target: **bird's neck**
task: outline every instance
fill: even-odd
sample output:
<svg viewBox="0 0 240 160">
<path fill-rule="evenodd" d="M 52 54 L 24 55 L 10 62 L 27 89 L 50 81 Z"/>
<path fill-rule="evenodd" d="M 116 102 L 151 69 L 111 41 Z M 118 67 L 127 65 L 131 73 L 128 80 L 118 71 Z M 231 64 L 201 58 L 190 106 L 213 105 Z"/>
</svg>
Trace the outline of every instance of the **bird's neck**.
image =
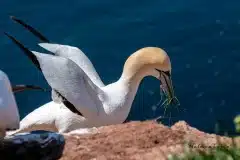
<svg viewBox="0 0 240 160">
<path fill-rule="evenodd" d="M 140 83 L 142 79 L 137 77 L 131 76 L 130 78 L 129 75 L 124 72 L 123 73 L 119 80 L 114 83 L 108 85 L 103 88 L 107 98 L 105 100 L 106 105 L 104 105 L 104 110 L 106 115 L 109 115 L 106 122 L 110 122 L 109 117 L 111 119 L 111 123 L 120 123 L 124 122 L 129 114 L 131 107 L 137 92 Z"/>
<path fill-rule="evenodd" d="M 120 89 L 121 87 L 122 89 L 123 97 L 124 95 L 126 100 L 125 104 L 126 102 L 126 107 L 127 107 L 131 108 L 132 104 L 133 101 L 135 97 L 138 90 L 139 86 L 141 82 L 144 77 L 144 76 L 139 77 L 139 75 L 133 76 L 130 77 L 126 75 L 123 73 L 119 80 L 118 79 L 117 83 Z"/>
<path fill-rule="evenodd" d="M 125 64 L 123 70 L 122 74 L 119 80 L 119 81 L 127 86 L 131 91 L 135 91 L 136 89 L 136 92 L 138 88 L 140 83 L 145 76 L 147 76 L 146 67 L 143 67 L 138 64 L 140 63 L 134 63 L 130 65 L 129 64 Z"/>
<path fill-rule="evenodd" d="M 123 73 L 118 81 L 120 83 L 126 87 L 129 92 L 132 92 L 136 94 L 137 91 L 140 84 L 140 83 L 144 77 L 145 76 L 140 76 L 136 74 L 137 75 L 129 75 L 131 76 L 124 74 L 124 71 Z"/>
<path fill-rule="evenodd" d="M 127 118 L 130 112 L 130 110 L 137 92 L 139 85 L 141 81 L 137 81 L 133 83 L 134 82 L 130 81 L 123 76 L 116 82 L 111 84 L 110 84 L 105 87 L 105 90 L 108 96 L 107 101 L 108 101 L 107 104 L 110 104 L 106 107 L 104 108 L 107 115 L 112 115 L 114 116 L 109 116 L 107 120 L 108 120 L 109 123 L 109 117 L 111 117 L 111 123 L 123 123 Z"/>
</svg>

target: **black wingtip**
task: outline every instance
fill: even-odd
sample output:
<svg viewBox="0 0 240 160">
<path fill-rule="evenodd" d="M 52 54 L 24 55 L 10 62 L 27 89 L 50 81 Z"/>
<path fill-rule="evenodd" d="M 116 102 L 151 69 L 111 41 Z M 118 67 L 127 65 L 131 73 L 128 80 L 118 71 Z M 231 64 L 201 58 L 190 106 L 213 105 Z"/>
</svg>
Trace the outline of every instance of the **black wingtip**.
<svg viewBox="0 0 240 160">
<path fill-rule="evenodd" d="M 34 28 L 23 21 L 19 19 L 14 16 L 10 16 L 10 20 L 11 19 L 16 22 L 23 26 L 25 28 L 29 31 L 34 35 L 40 39 L 42 41 L 46 43 L 50 43 L 50 41 L 38 31 Z"/>
<path fill-rule="evenodd" d="M 12 91 L 15 93 L 27 90 L 37 90 L 45 92 L 48 90 L 46 89 L 38 86 L 32 85 L 16 85 L 12 87 Z"/>
<path fill-rule="evenodd" d="M 34 90 L 40 90 L 45 92 L 48 91 L 46 88 L 38 87 L 40 86 L 30 85 L 24 85 L 26 88 Z"/>
<path fill-rule="evenodd" d="M 41 71 L 40 65 L 38 61 L 36 56 L 27 48 L 20 42 L 12 36 L 6 32 L 3 33 L 6 35 L 10 40 L 11 38 L 11 41 L 15 43 L 25 54 L 34 64 L 37 68 Z"/>
</svg>

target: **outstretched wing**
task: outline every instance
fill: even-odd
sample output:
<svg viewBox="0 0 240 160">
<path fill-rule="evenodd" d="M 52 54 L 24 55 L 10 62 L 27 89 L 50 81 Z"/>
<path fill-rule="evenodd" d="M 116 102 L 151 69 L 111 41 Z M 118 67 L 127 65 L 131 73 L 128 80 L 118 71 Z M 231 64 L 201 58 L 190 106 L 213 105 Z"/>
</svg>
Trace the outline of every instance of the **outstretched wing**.
<svg viewBox="0 0 240 160">
<path fill-rule="evenodd" d="M 37 58 L 40 65 L 41 70 L 49 85 L 60 93 L 64 97 L 75 106 L 75 108 L 81 112 L 86 118 L 96 116 L 98 115 L 98 107 L 100 107 L 100 102 L 98 99 L 98 95 L 101 94 L 101 90 L 89 79 L 82 69 L 77 66 L 72 60 L 62 57 L 45 54 L 33 51 L 33 53 Z"/>
<path fill-rule="evenodd" d="M 11 19 L 16 22 L 23 26 L 23 27 L 29 31 L 34 35 L 37 37 L 44 43 L 40 43 L 39 45 L 45 49 L 55 54 L 56 55 L 71 59 L 74 62 L 82 69 L 97 86 L 101 87 L 105 86 L 101 80 L 94 67 L 90 60 L 88 58 L 79 48 L 71 46 L 65 45 L 56 44 L 50 43 L 50 41 L 41 33 L 33 27 L 30 25 L 24 22 L 24 21 L 13 16 L 10 16 Z"/>
<path fill-rule="evenodd" d="M 64 57 L 56 56 L 35 52 L 31 52 L 18 41 L 13 37 L 6 33 L 5 33 L 14 43 L 18 45 L 18 46 L 29 58 L 43 74 L 49 85 L 60 95 L 69 102 L 80 112 L 87 118 L 91 118 L 98 115 L 98 108 L 102 105 L 98 97 L 102 93 L 101 89 L 96 86 L 88 77 L 80 67 L 70 59 Z"/>
<path fill-rule="evenodd" d="M 93 65 L 86 55 L 82 52 L 79 48 L 67 45 L 56 44 L 50 43 L 40 43 L 39 45 L 43 48 L 59 56 L 71 59 L 74 62 L 80 67 L 97 86 L 101 87 L 105 86 L 101 80 Z"/>
</svg>

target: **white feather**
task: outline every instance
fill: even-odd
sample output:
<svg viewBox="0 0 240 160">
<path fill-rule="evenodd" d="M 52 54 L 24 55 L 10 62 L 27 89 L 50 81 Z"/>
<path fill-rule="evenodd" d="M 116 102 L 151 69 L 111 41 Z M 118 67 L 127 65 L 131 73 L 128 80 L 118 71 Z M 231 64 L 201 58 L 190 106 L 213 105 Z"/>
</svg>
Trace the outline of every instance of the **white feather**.
<svg viewBox="0 0 240 160">
<path fill-rule="evenodd" d="M 7 75 L 2 71 L 0 69 L 0 130 L 4 131 L 8 128 L 9 129 L 18 129 L 19 127 L 19 120 L 20 122 L 19 114 L 16 102 L 13 94 L 12 91 L 11 85 Z"/>
<path fill-rule="evenodd" d="M 82 69 L 71 60 L 67 58 L 63 57 L 44 54 L 37 52 L 33 52 L 38 60 L 40 64 L 41 69 L 45 78 L 50 86 L 55 89 L 70 102 L 74 105 L 76 109 L 80 112 L 87 118 L 97 117 L 99 113 L 99 109 L 102 105 L 102 104 L 98 97 L 99 95 L 103 94 L 99 88 L 92 82 Z"/>
<path fill-rule="evenodd" d="M 94 83 L 98 86 L 101 87 L 105 86 L 101 80 L 92 63 L 88 58 L 79 48 L 67 45 L 56 44 L 48 43 L 39 43 L 39 46 L 59 56 L 71 59 L 74 62 L 83 70 L 92 81 Z"/>
</svg>

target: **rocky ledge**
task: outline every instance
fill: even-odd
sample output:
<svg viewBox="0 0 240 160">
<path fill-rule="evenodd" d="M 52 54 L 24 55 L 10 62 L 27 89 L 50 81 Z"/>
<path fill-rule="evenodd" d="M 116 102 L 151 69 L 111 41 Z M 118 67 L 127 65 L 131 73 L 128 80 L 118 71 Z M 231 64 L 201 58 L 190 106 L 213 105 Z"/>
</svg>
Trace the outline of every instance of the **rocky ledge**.
<svg viewBox="0 0 240 160">
<path fill-rule="evenodd" d="M 207 148 L 211 148 L 215 147 L 220 143 L 230 146 L 233 142 L 231 138 L 220 136 L 213 134 L 208 134 L 200 131 L 190 126 L 185 122 L 181 121 L 172 126 L 171 128 L 157 123 L 153 121 L 146 121 L 144 122 L 131 122 L 123 124 L 101 127 L 97 129 L 97 133 L 91 134 L 79 135 L 77 134 L 65 135 L 66 144 L 62 155 L 61 160 L 104 160 L 108 159 L 115 160 L 127 160 L 125 159 L 138 160 L 142 159 L 151 160 L 165 160 L 169 154 L 179 154 L 183 153 L 185 146 L 194 150 L 198 149 L 203 150 L 207 150 Z M 238 145 L 239 140 L 235 139 Z"/>
</svg>

